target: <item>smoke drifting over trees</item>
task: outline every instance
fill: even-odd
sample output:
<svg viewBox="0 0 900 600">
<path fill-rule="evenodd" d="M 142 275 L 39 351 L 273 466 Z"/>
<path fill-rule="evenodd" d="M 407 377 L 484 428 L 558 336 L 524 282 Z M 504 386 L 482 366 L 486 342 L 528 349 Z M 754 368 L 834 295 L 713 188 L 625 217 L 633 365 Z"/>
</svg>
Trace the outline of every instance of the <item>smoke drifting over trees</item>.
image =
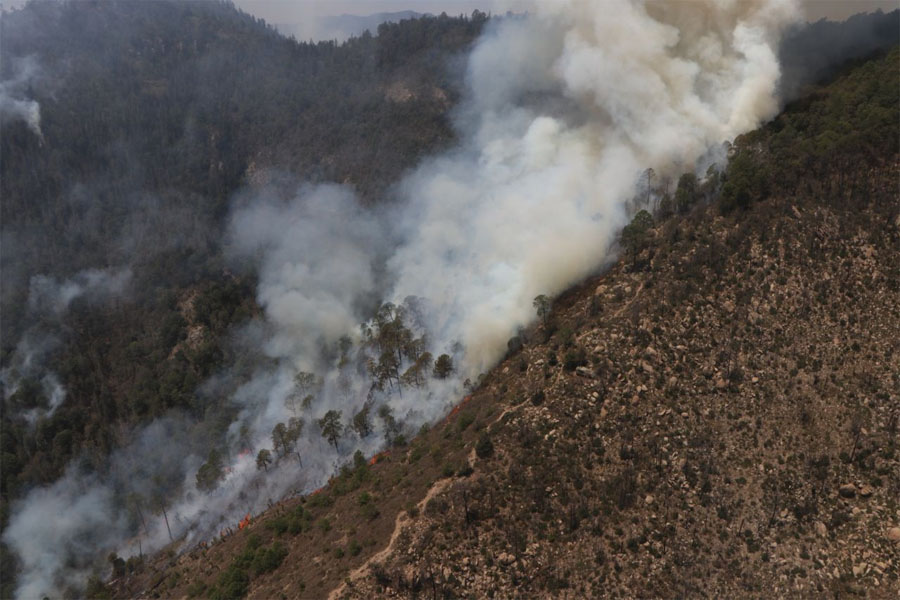
<svg viewBox="0 0 900 600">
<path fill-rule="evenodd" d="M 207 350 L 175 334 L 153 357 L 175 364 L 172 388 L 199 389 L 186 398 L 173 390 L 160 418 L 138 430 L 99 467 L 96 460 L 74 460 L 55 484 L 33 488 L 15 503 L 3 539 L 20 558 L 19 597 L 29 598 L 83 583 L 93 561 L 112 549 L 127 557 L 137 550 L 125 541 L 141 535 L 144 551 L 167 544 L 171 535 L 196 544 L 287 493 L 316 489 L 358 450 L 367 455 L 402 440 L 447 411 L 474 379 L 505 353 L 508 339 L 534 319 L 533 298 L 555 294 L 610 262 L 618 233 L 632 215 L 641 175 L 649 167 L 662 177 L 674 177 L 721 156 L 721 144 L 773 117 L 778 107 L 779 45 L 783 32 L 799 18 L 793 1 L 631 3 L 624 0 L 603 3 L 536 3 L 532 15 L 490 21 L 468 57 L 452 135 L 441 120 L 447 99 L 443 87 L 409 85 L 393 66 L 403 61 L 399 24 L 341 46 L 291 44 L 272 34 L 265 42 L 280 52 L 271 81 L 289 80 L 277 67 L 301 62 L 314 74 L 338 64 L 352 80 L 357 68 L 383 97 L 377 102 L 364 87 L 349 102 L 336 100 L 334 110 L 348 123 L 329 132 L 371 132 L 366 148 L 379 148 L 379 126 L 390 136 L 394 123 L 405 123 L 391 155 L 406 167 L 425 147 L 445 147 L 389 185 L 399 166 L 363 167 L 369 151 L 317 141 L 299 149 L 274 134 L 287 117 L 239 100 L 257 82 L 237 79 L 228 55 L 218 46 L 170 79 L 139 81 L 172 101 L 185 93 L 196 110 L 169 120 L 174 132 L 150 136 L 153 145 L 174 142 L 173 165 L 178 180 L 206 182 L 185 194 L 163 184 L 163 168 L 144 165 L 128 147 L 120 157 L 96 150 L 120 176 L 95 176 L 99 199 L 125 215 L 117 230 L 118 265 L 65 278 L 48 269 L 21 275 L 31 283 L 27 303 L 47 314 L 61 315 L 77 296 L 123 293 L 128 281 L 159 282 L 182 259 L 183 288 L 158 285 L 174 329 L 212 297 L 224 316 L 204 312 L 203 323 L 229 341 Z M 461 22 L 438 18 L 411 25 L 444 44 L 443 72 L 455 73 L 452 54 L 482 29 L 484 17 Z M 188 82 L 198 72 L 206 82 L 221 75 L 234 84 L 233 98 L 206 98 Z M 295 107 L 310 128 L 329 102 L 308 99 Z M 206 295 L 178 293 L 214 272 L 221 284 Z M 354 165 L 363 190 L 323 179 L 342 180 L 342 164 Z M 254 282 L 258 317 L 239 298 L 245 282 Z M 248 109 L 232 124 L 215 120 L 230 103 Z M 48 196 L 78 199 L 85 189 L 68 190 L 58 181 Z M 220 4 L 212 15 L 254 29 Z M 159 218 L 147 228 L 126 216 L 144 211 Z M 375 124 L 356 121 L 367 103 L 377 107 Z M 291 82 L 274 87 L 287 98 L 306 97 Z M 322 77 L 326 96 L 338 94 L 343 82 Z M 428 67 L 426 43 L 407 50 Z M 24 228 L 3 230 L 6 239 L 31 239 Z M 45 517 L 66 507 L 66 521 L 49 525 Z M 385 101 L 400 85 L 410 102 Z M 195 142 L 208 162 L 191 164 Z M 222 197 L 241 185 L 226 212 Z M 169 223 L 179 241 L 166 247 Z M 316 162 L 319 149 L 334 160 Z M 135 181 L 152 192 L 129 189 Z M 374 57 L 379 66 L 358 66 Z M 369 73 L 388 72 L 387 82 Z M 106 245 L 92 247 L 95 258 Z"/>
</svg>

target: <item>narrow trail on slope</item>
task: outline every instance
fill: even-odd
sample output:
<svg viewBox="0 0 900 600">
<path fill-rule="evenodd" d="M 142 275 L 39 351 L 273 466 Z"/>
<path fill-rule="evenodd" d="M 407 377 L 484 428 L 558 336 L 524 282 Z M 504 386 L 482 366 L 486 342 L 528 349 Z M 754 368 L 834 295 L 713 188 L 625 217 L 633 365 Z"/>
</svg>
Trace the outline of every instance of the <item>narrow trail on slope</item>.
<svg viewBox="0 0 900 600">
<path fill-rule="evenodd" d="M 410 520 L 408 513 L 404 510 L 397 514 L 393 531 L 386 547 L 373 555 L 350 573 L 346 580 L 328 594 L 328 600 L 338 600 L 349 585 L 365 576 L 370 566 L 387 558 L 392 552 L 401 532 Z M 429 489 L 424 498 L 417 503 L 417 508 L 420 513 L 424 510 L 425 505 L 433 498 L 445 490 L 452 483 L 453 479 L 441 479 L 433 484 Z"/>
</svg>

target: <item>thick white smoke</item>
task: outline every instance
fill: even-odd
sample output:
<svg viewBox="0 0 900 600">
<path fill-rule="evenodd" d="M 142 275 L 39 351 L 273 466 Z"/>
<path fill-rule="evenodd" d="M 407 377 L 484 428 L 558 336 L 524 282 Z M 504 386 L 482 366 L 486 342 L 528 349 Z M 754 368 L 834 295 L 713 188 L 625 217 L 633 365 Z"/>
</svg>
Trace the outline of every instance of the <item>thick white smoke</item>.
<svg viewBox="0 0 900 600">
<path fill-rule="evenodd" d="M 364 213 L 350 189 L 334 185 L 302 188 L 296 197 L 287 202 L 275 200 L 274 195 L 260 194 L 252 198 L 252 204 L 233 211 L 229 246 L 233 255 L 260 256 L 258 300 L 267 310 L 267 318 L 275 331 L 263 350 L 268 356 L 291 359 L 298 369 L 313 370 L 321 365 L 310 362 L 321 343 L 335 343 L 340 337 L 356 330 L 367 315 L 353 301 L 374 293 L 376 289 L 375 265 L 383 248 L 384 233 L 381 225 L 372 215 Z"/>
<path fill-rule="evenodd" d="M 549 2 L 536 4 L 534 18 L 505 20 L 478 44 L 470 59 L 469 72 L 472 95 L 463 117 L 466 145 L 462 151 L 430 161 L 404 183 L 411 205 L 406 214 L 406 241 L 390 260 L 390 271 L 397 277 L 395 297 L 418 294 L 439 303 L 438 340 L 459 339 L 466 349 L 466 366 L 475 373 L 497 361 L 513 331 L 533 318 L 532 299 L 540 293 L 554 295 L 603 264 L 613 239 L 629 217 L 625 208 L 641 171 L 649 167 L 664 175 L 689 171 L 706 151 L 774 116 L 779 69 L 776 54 L 779 32 L 797 15 L 792 2 L 781 0 L 707 2 Z M 546 96 L 565 99 L 547 110 Z"/>
<path fill-rule="evenodd" d="M 458 149 L 426 161 L 397 186 L 400 206 L 379 217 L 361 208 L 346 187 L 303 187 L 287 202 L 264 190 L 241 203 L 233 215 L 229 245 L 235 258 L 258 265 L 258 299 L 267 313 L 265 322 L 252 325 L 241 336 L 257 342 L 268 360 L 232 395 L 242 414 L 231 430 L 231 471 L 212 497 L 197 490 L 192 476 L 201 459 L 193 454 L 184 468 L 183 498 L 168 510 L 174 533 L 195 541 L 255 510 L 290 490 L 315 488 L 358 448 L 368 456 L 382 444 L 390 422 L 374 417 L 372 436 L 345 435 L 336 448 L 324 440 L 314 422 L 328 410 L 342 410 L 344 423 L 368 401 L 376 409 L 388 406 L 407 433 L 442 414 L 462 390 L 461 381 L 488 369 L 505 352 L 507 340 L 534 317 L 532 299 L 539 294 L 555 295 L 608 262 L 616 235 L 627 221 L 639 174 L 647 168 L 672 176 L 691 169 L 709 150 L 772 117 L 777 107 L 775 92 L 779 77 L 776 49 L 781 31 L 799 15 L 791 0 L 658 1 L 537 2 L 528 18 L 509 18 L 493 23 L 472 52 L 468 71 L 469 95 L 456 114 L 461 143 Z M 399 304 L 409 298 L 415 335 L 427 334 L 425 343 L 431 354 L 452 353 L 458 368 L 454 378 L 430 381 L 429 386 L 374 390 L 359 353 L 360 323 L 370 317 L 380 298 Z M 56 551 L 22 539 L 46 490 L 37 490 L 17 506 L 6 539 L 24 559 L 25 571 L 20 596 L 59 584 L 55 562 L 34 556 Z M 293 416 L 295 410 L 307 423 L 299 445 L 304 465 L 286 458 L 267 475 L 257 470 L 253 457 L 261 447 L 271 447 L 272 425 Z M 314 399 L 300 410 L 287 407 L 297 371 L 312 371 L 321 378 Z M 157 517 L 146 539 L 165 541 Z M 343 336 L 349 337 L 352 350 L 340 349 Z"/>
</svg>

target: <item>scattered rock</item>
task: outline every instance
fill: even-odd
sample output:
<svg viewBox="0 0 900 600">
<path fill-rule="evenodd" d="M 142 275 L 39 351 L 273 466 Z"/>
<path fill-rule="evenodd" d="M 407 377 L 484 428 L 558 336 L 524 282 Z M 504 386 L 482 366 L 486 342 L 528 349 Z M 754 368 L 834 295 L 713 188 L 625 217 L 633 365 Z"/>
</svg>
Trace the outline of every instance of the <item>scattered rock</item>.
<svg viewBox="0 0 900 600">
<path fill-rule="evenodd" d="M 817 521 L 814 526 L 817 535 L 824 538 L 827 534 L 827 527 L 822 521 Z"/>
<path fill-rule="evenodd" d="M 507 566 L 515 562 L 515 556 L 509 553 L 503 552 L 498 557 L 498 561 L 503 565 Z"/>
<path fill-rule="evenodd" d="M 859 493 L 861 497 L 866 498 L 871 497 L 874 492 L 874 488 L 869 485 L 863 485 L 860 489 Z"/>
<path fill-rule="evenodd" d="M 847 483 L 839 487 L 839 492 L 840 496 L 846 498 L 851 498 L 855 497 L 856 493 L 856 489 L 855 485 Z"/>
<path fill-rule="evenodd" d="M 893 542 L 900 542 L 900 527 L 893 527 L 889 528 L 886 535 L 888 539 Z"/>
</svg>

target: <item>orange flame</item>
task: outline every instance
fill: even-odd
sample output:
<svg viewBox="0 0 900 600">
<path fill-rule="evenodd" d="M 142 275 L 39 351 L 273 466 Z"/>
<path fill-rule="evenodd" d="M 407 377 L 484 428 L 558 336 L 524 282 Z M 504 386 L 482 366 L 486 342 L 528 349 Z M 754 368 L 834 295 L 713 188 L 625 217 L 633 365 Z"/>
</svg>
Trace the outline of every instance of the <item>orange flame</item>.
<svg viewBox="0 0 900 600">
<path fill-rule="evenodd" d="M 462 401 L 451 410 L 446 419 L 446 422 L 450 423 L 449 422 L 455 415 L 459 413 L 462 408 L 466 404 L 471 400 L 472 396 L 469 395 L 464 397 Z"/>
<path fill-rule="evenodd" d="M 386 450 L 376 454 L 369 460 L 369 466 L 373 466 L 380 462 L 389 455 L 389 451 Z"/>
<path fill-rule="evenodd" d="M 243 530 L 246 526 L 248 526 L 251 520 L 251 516 L 248 512 L 245 517 L 239 522 L 239 530 Z"/>
</svg>

